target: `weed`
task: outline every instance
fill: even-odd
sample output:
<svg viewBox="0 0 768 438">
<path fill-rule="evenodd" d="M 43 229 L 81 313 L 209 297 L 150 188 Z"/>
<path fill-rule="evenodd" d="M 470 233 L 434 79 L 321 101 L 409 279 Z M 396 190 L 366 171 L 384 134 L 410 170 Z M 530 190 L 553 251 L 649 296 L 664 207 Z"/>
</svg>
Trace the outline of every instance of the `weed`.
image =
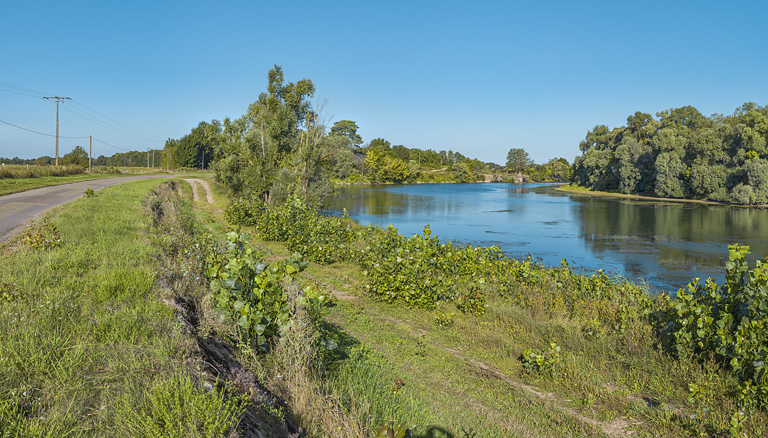
<svg viewBox="0 0 768 438">
<path fill-rule="evenodd" d="M 42 224 L 34 227 L 25 233 L 22 239 L 23 245 L 26 247 L 37 249 L 50 249 L 60 246 L 62 242 L 58 228 L 45 217 Z"/>
<path fill-rule="evenodd" d="M 530 373 L 534 372 L 540 375 L 551 377 L 557 377 L 562 369 L 563 365 L 561 355 L 561 348 L 554 342 L 550 342 L 548 347 L 538 352 L 528 349 L 523 352 L 520 358 L 524 368 Z"/>
</svg>

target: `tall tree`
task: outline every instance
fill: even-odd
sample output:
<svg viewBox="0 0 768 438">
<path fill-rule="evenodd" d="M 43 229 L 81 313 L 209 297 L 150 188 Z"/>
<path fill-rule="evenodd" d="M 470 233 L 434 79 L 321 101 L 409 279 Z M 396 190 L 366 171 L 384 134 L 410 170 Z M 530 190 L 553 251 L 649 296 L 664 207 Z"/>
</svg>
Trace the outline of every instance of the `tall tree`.
<svg viewBox="0 0 768 438">
<path fill-rule="evenodd" d="M 348 144 L 350 148 L 357 148 L 362 142 L 362 137 L 356 132 L 359 128 L 354 121 L 346 120 L 337 121 L 331 128 L 329 136 L 341 136 L 347 138 L 349 142 Z"/>
<path fill-rule="evenodd" d="M 533 161 L 525 150 L 520 148 L 513 148 L 508 151 L 506 165 L 506 170 L 520 173 L 527 168 L 532 165 L 533 165 Z"/>
</svg>

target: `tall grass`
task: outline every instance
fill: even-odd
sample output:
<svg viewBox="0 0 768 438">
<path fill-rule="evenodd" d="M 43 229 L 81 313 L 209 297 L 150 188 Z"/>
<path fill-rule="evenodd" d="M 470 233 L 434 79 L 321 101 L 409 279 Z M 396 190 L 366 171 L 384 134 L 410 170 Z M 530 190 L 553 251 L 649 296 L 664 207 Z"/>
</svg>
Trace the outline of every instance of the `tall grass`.
<svg viewBox="0 0 768 438">
<path fill-rule="evenodd" d="M 64 166 L 10 165 L 4 165 L 0 167 L 0 179 L 5 178 L 35 178 L 57 176 L 55 177 L 64 176 L 75 175 L 84 173 L 88 167 L 78 166 Z"/>
<path fill-rule="evenodd" d="M 185 335 L 173 311 L 164 305 L 157 283 L 155 251 L 146 238 L 141 201 L 155 181 L 143 181 L 108 188 L 89 198 L 83 198 L 52 213 L 51 222 L 58 228 L 62 241 L 60 246 L 48 249 L 24 247 L 18 241 L 4 247 L 0 261 L 0 285 L 3 289 L 0 301 L 0 435 L 25 437 L 152 436 L 175 434 L 184 426 L 166 420 L 184 412 L 183 421 L 192 427 L 184 436 L 206 436 L 206 430 L 225 431 L 231 429 L 241 405 L 222 403 L 216 389 L 206 389 L 193 362 L 188 361 L 197 348 L 193 340 Z"/>
</svg>

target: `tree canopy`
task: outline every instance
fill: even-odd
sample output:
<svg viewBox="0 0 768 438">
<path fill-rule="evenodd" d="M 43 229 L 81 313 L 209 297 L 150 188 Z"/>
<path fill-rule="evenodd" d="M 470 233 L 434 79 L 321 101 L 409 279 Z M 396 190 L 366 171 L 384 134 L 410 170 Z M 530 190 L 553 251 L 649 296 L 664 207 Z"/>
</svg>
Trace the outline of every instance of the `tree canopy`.
<svg viewBox="0 0 768 438">
<path fill-rule="evenodd" d="M 509 171 L 520 173 L 522 172 L 530 166 L 534 164 L 528 153 L 524 149 L 518 148 L 513 148 L 508 151 L 507 155 L 506 168 Z"/>
<path fill-rule="evenodd" d="M 730 116 L 713 115 L 707 118 L 691 105 L 657 112 L 655 118 L 649 114 L 636 112 L 628 117 L 626 126 L 610 129 L 604 125 L 598 125 L 587 133 L 580 145 L 582 153 L 574 162 L 573 182 L 591 189 L 635 193 L 653 194 L 660 197 L 687 198 L 748 204 L 768 204 L 768 109 L 751 102 L 741 106 Z"/>
</svg>

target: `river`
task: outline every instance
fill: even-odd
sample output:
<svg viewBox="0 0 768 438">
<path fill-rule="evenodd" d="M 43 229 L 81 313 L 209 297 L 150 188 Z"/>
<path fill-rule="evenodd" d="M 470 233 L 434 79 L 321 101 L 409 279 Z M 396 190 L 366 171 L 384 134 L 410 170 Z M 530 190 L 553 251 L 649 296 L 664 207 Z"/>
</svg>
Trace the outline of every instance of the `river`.
<svg viewBox="0 0 768 438">
<path fill-rule="evenodd" d="M 646 282 L 653 291 L 664 290 L 674 291 L 688 284 L 694 277 L 724 279 L 724 264 L 728 257 L 727 245 L 737 242 L 751 247 L 750 265 L 754 266 L 754 259 L 768 255 L 768 209 L 592 197 L 555 191 L 552 185 L 495 183 L 491 184 L 435 184 L 344 186 L 338 188 L 338 195 L 330 207 L 338 213 L 345 209 L 358 223 L 385 226 L 392 224 L 405 236 L 421 233 L 426 224 L 443 241 L 480 246 L 497 245 L 508 257 L 522 259 L 529 255 L 549 265 L 558 265 L 563 257 L 574 267 L 590 271 L 600 269 L 641 283 Z"/>
</svg>

